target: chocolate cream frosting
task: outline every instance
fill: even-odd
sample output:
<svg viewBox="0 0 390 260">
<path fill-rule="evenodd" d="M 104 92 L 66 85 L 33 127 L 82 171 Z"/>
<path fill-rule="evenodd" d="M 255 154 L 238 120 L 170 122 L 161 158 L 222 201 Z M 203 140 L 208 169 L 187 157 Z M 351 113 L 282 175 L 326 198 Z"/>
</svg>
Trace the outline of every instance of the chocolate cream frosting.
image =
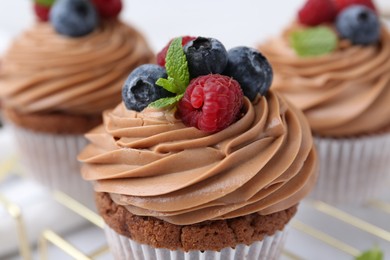
<svg viewBox="0 0 390 260">
<path fill-rule="evenodd" d="M 15 40 L 4 57 L 0 74 L 0 97 L 5 108 L 10 108 L 24 114 L 62 112 L 69 114 L 93 115 L 100 114 L 103 110 L 115 107 L 120 101 L 120 94 L 123 83 L 131 70 L 141 64 L 150 62 L 154 60 L 154 56 L 142 35 L 133 28 L 126 25 L 116 20 L 111 21 L 105 21 L 92 33 L 86 36 L 78 38 L 70 38 L 56 33 L 50 23 L 38 23 Z"/>
<path fill-rule="evenodd" d="M 210 220 L 227 219 L 254 213 L 266 215 L 287 209 L 297 204 L 313 187 L 316 177 L 317 159 L 309 126 L 303 114 L 278 95 L 270 91 L 267 97 L 258 98 L 253 104 L 245 97 L 242 117 L 236 122 L 220 132 L 209 134 L 192 127 L 186 127 L 179 119 L 175 118 L 173 111 L 161 111 L 148 108 L 141 112 L 127 110 L 123 103 L 104 113 L 104 124 L 87 134 L 90 143 L 79 156 L 79 160 L 83 162 L 82 175 L 87 180 L 93 181 L 96 192 L 108 192 L 115 203 L 124 206 L 133 214 L 143 216 L 152 216 L 177 225 L 187 225 Z"/>
<path fill-rule="evenodd" d="M 313 132 L 318 135 L 338 137 L 362 135 L 382 131 L 390 126 L 390 36 L 386 28 L 382 30 L 380 43 L 374 45 L 364 46 L 346 44 L 342 40 L 339 48 L 332 53 L 316 57 L 299 57 L 289 45 L 289 34 L 294 29 L 300 29 L 293 26 L 281 36 L 269 40 L 259 47 L 272 64 L 275 72 L 273 88 L 281 93 L 291 102 L 302 110 L 307 117 Z"/>
</svg>

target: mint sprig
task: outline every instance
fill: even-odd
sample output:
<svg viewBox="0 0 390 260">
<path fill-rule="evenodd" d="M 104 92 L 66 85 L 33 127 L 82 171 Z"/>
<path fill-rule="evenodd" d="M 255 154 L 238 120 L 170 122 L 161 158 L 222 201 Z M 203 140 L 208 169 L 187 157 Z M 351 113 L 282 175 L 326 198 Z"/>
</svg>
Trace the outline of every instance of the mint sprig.
<svg viewBox="0 0 390 260">
<path fill-rule="evenodd" d="M 149 104 L 149 106 L 156 108 L 162 108 L 170 106 L 175 104 L 180 101 L 180 100 L 184 95 L 185 94 L 181 94 L 173 97 L 162 98 L 155 101 Z"/>
<path fill-rule="evenodd" d="M 168 76 L 168 79 L 161 78 L 155 83 L 158 85 L 173 93 L 180 94 L 184 93 L 189 83 L 190 77 L 186 56 L 182 47 L 182 38 L 180 37 L 174 39 L 171 43 L 168 50 L 166 58 L 166 65 L 165 65 Z"/>
<path fill-rule="evenodd" d="M 382 260 L 384 259 L 384 255 L 383 253 L 378 246 L 375 246 L 373 249 L 363 252 L 360 256 L 356 257 L 356 260 Z"/>
<path fill-rule="evenodd" d="M 168 51 L 166 57 L 166 63 L 165 65 L 168 76 L 168 79 L 160 78 L 156 81 L 156 85 L 160 86 L 172 93 L 177 95 L 173 97 L 163 98 L 152 102 L 149 106 L 156 108 L 162 108 L 173 105 L 180 101 L 184 94 L 188 85 L 190 80 L 190 76 L 186 56 L 183 50 L 182 45 L 182 38 L 180 37 L 174 39 L 169 46 Z"/>
<path fill-rule="evenodd" d="M 338 43 L 338 38 L 335 32 L 329 28 L 325 26 L 317 26 L 319 27 L 310 28 L 293 32 L 290 36 L 290 41 L 291 45 L 294 49 L 297 54 L 302 57 L 319 56 L 333 52 L 336 48 Z"/>
</svg>

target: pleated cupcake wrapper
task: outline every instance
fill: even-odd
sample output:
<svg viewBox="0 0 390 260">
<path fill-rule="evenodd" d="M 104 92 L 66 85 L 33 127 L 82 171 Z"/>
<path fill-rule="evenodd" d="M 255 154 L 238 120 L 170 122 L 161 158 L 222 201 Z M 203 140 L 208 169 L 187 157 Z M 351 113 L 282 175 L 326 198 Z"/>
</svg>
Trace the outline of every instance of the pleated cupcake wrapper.
<svg viewBox="0 0 390 260">
<path fill-rule="evenodd" d="M 317 147 L 319 159 L 319 175 L 317 184 L 310 196 L 315 199 L 319 199 L 332 204 L 358 205 L 380 196 L 385 192 L 390 180 L 390 133 L 376 136 L 369 136 L 360 138 L 342 139 L 322 138 L 316 137 L 315 140 Z"/>
<path fill-rule="evenodd" d="M 286 231 L 278 231 L 272 236 L 266 236 L 262 241 L 256 242 L 248 246 L 242 244 L 238 245 L 234 248 L 225 248 L 220 251 L 193 251 L 185 252 L 181 250 L 171 250 L 154 248 L 148 245 L 141 244 L 119 234 L 106 225 L 105 228 L 105 233 L 110 249 L 116 260 L 245 260 L 275 260 L 279 258 L 285 239 Z"/>
<path fill-rule="evenodd" d="M 87 143 L 83 135 L 60 135 L 34 132 L 8 123 L 14 134 L 20 159 L 21 165 L 26 175 L 52 191 L 57 190 L 66 194 L 90 208 L 94 210 L 95 206 L 92 184 L 82 179 L 80 171 L 80 164 L 77 160 L 77 156 Z"/>
</svg>

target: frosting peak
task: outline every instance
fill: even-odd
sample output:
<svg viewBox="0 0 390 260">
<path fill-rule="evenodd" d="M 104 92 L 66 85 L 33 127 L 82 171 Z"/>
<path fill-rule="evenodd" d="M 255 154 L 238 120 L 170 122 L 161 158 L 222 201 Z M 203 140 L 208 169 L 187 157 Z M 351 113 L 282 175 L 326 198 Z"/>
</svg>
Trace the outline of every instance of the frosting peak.
<svg viewBox="0 0 390 260">
<path fill-rule="evenodd" d="M 316 160 L 310 129 L 302 114 L 271 91 L 268 98 L 262 97 L 252 104 L 249 100 L 245 98 L 244 107 L 245 113 L 241 119 L 220 132 L 208 134 L 193 127 L 187 127 L 170 112 L 145 111 L 141 112 L 128 111 L 122 103 L 113 110 L 104 113 L 104 123 L 86 136 L 92 143 L 79 155 L 79 159 L 85 163 L 82 172 L 84 179 L 95 181 L 95 190 L 99 192 L 108 192 L 116 203 L 124 206 L 133 214 L 160 218 L 168 222 L 181 225 L 197 223 L 207 220 L 231 218 L 257 212 L 261 214 L 268 214 L 286 209 L 296 204 L 307 194 L 314 183 Z"/>
<path fill-rule="evenodd" d="M 98 114 L 105 109 L 114 107 L 120 100 L 120 93 L 123 82 L 131 70 L 138 65 L 149 62 L 153 59 L 153 55 L 142 36 L 134 29 L 116 20 L 102 22 L 101 26 L 92 33 L 82 38 L 71 38 L 59 35 L 49 23 L 38 23 L 19 37 L 5 55 L 0 76 L 0 96 L 4 106 L 12 108 L 22 113 L 49 112 L 64 112 L 72 114 Z"/>
<path fill-rule="evenodd" d="M 388 31 L 383 28 L 380 44 L 366 46 L 354 45 L 347 45 L 329 54 L 318 57 L 303 58 L 296 55 L 288 43 L 288 36 L 291 31 L 291 27 L 282 37 L 272 39 L 259 47 L 269 59 L 275 71 L 274 89 L 283 93 L 288 100 L 304 111 L 315 134 L 330 136 L 339 136 L 358 135 L 382 130 L 390 125 L 390 107 L 388 103 L 390 99 L 390 36 Z"/>
</svg>

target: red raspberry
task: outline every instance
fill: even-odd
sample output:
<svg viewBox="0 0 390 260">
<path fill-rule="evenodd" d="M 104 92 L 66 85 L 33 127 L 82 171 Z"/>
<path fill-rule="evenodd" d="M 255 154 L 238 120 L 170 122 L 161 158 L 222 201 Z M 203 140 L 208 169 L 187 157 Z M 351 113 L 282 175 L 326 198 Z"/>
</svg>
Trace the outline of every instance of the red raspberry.
<svg viewBox="0 0 390 260">
<path fill-rule="evenodd" d="M 49 14 L 51 7 L 49 6 L 40 5 L 36 3 L 34 3 L 34 10 L 36 14 L 36 15 L 40 21 L 47 22 L 49 19 Z"/>
<path fill-rule="evenodd" d="M 333 0 L 308 0 L 304 6 L 299 10 L 298 16 L 300 23 L 310 26 L 315 26 L 320 24 L 329 22 L 330 23 L 334 21 L 336 17 L 337 13 L 335 4 L 334 4 Z"/>
<path fill-rule="evenodd" d="M 165 66 L 166 60 L 165 62 L 166 55 L 168 51 L 168 49 L 173 39 L 171 40 L 170 40 L 168 44 L 157 54 L 157 61 L 158 65 L 163 66 Z M 195 39 L 196 39 L 196 37 L 188 36 L 183 36 L 182 39 L 182 46 L 183 46 L 189 42 Z"/>
<path fill-rule="evenodd" d="M 120 0 L 92 0 L 92 1 L 95 6 L 97 11 L 102 18 L 108 18 L 117 17 L 121 11 L 122 9 L 122 1 Z"/>
<path fill-rule="evenodd" d="M 372 0 L 334 0 L 335 2 L 336 8 L 338 13 L 339 13 L 346 8 L 352 5 L 363 5 L 371 9 L 376 12 L 377 12 L 377 10 L 374 3 L 373 4 Z"/>
<path fill-rule="evenodd" d="M 217 74 L 208 74 L 210 75 L 201 76 L 192 80 L 187 88 L 183 98 L 181 100 L 178 105 L 178 113 L 183 122 L 186 126 L 193 126 L 203 131 L 211 133 L 221 131 L 233 123 L 237 119 L 243 104 L 243 92 L 238 82 L 230 77 Z"/>
</svg>

